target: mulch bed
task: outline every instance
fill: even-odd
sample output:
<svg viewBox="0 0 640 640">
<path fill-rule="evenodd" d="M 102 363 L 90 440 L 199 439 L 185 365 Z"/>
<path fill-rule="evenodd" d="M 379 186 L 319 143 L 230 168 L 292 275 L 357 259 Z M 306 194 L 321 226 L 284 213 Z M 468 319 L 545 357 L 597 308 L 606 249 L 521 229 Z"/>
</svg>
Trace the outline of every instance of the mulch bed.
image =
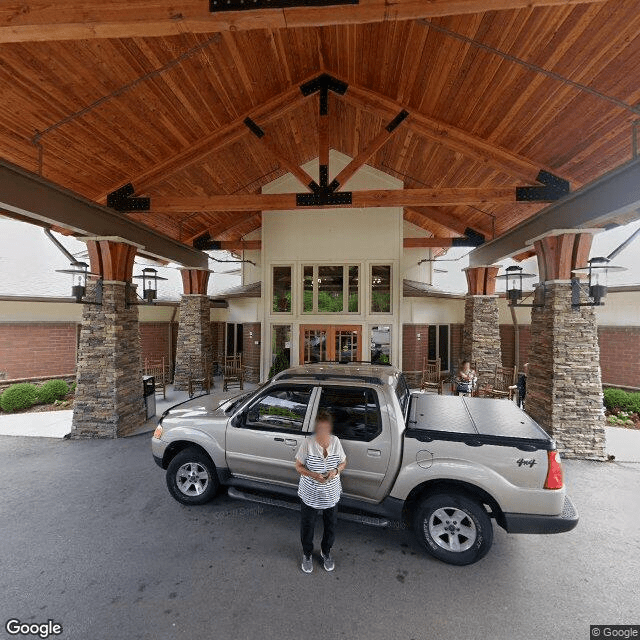
<svg viewBox="0 0 640 640">
<path fill-rule="evenodd" d="M 47 412 L 67 410 L 72 410 L 74 403 L 74 394 L 68 394 L 60 404 L 37 404 L 27 409 L 11 412 L 5 412 L 0 409 L 0 414 L 11 415 L 18 414 Z"/>
<path fill-rule="evenodd" d="M 640 415 L 637 413 L 631 413 L 618 410 L 605 411 L 607 426 L 611 426 L 631 429 L 640 430 Z"/>
</svg>

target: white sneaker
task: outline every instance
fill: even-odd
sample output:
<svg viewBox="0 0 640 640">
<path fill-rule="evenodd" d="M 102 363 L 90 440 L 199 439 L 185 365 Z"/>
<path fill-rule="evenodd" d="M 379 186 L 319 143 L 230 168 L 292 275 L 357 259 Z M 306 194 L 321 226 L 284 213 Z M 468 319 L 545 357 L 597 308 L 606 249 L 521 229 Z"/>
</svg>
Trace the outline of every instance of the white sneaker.
<svg viewBox="0 0 640 640">
<path fill-rule="evenodd" d="M 309 556 L 303 555 L 303 557 L 301 567 L 303 572 L 307 573 L 311 573 L 313 570 L 313 562 L 312 557 L 310 554 Z"/>
</svg>

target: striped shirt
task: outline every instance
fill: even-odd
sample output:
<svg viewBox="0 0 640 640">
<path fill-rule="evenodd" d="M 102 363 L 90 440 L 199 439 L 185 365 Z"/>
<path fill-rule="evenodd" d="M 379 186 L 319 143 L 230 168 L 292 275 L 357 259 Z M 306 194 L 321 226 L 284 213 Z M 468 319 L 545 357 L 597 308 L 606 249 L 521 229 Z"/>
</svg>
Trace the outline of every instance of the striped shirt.
<svg viewBox="0 0 640 640">
<path fill-rule="evenodd" d="M 301 445 L 296 455 L 296 459 L 304 465 L 308 470 L 318 473 L 324 474 L 338 467 L 345 459 L 345 454 L 339 439 L 332 435 L 328 449 L 326 459 L 323 454 L 323 448 L 319 445 L 314 437 L 307 438 Z M 305 504 L 313 508 L 320 509 L 332 508 L 338 503 L 342 490 L 339 474 L 328 482 L 321 483 L 310 477 L 301 474 L 298 490 L 298 495 Z"/>
</svg>

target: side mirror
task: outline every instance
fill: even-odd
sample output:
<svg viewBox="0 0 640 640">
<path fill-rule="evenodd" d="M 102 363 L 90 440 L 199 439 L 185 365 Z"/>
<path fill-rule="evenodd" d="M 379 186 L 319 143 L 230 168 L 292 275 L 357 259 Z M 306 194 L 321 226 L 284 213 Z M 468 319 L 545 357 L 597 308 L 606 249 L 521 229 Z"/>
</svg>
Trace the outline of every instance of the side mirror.
<svg viewBox="0 0 640 640">
<path fill-rule="evenodd" d="M 230 422 L 231 426 L 238 428 L 244 427 L 245 423 L 245 413 L 242 411 L 233 416 Z"/>
</svg>

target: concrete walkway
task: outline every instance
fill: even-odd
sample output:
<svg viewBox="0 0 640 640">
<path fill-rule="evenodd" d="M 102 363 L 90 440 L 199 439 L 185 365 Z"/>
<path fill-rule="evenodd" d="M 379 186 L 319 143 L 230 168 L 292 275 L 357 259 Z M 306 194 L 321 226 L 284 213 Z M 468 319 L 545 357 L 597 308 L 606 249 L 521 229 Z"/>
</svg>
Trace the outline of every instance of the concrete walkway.
<svg viewBox="0 0 640 640">
<path fill-rule="evenodd" d="M 640 430 L 617 427 L 605 427 L 606 443 L 606 447 L 608 455 L 614 455 L 616 462 L 625 462 L 640 463 Z"/>
<path fill-rule="evenodd" d="M 12 414 L 0 414 L 0 435 L 62 438 L 71 431 L 73 410 L 62 410 L 60 411 L 32 412 Z M 176 391 L 169 384 L 166 394 L 166 400 L 157 394 L 156 399 L 156 415 L 147 420 L 132 436 L 154 431 L 160 417 L 165 410 L 188 399 L 188 393 L 181 391 Z M 237 388 L 223 393 L 221 380 L 216 380 L 216 385 L 211 392 L 214 402 L 237 395 L 241 392 Z M 258 385 L 250 383 L 245 383 L 245 392 L 255 389 Z"/>
</svg>

